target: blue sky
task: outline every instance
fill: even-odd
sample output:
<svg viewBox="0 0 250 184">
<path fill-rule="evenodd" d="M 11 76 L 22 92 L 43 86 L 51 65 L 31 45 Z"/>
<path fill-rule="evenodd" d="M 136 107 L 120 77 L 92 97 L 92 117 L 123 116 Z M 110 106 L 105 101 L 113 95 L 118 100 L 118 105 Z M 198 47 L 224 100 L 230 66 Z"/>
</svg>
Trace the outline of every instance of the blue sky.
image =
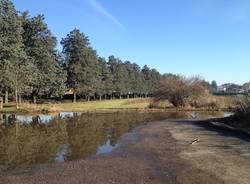
<svg viewBox="0 0 250 184">
<path fill-rule="evenodd" d="M 162 73 L 176 73 L 189 76 L 196 75 L 200 75 L 210 81 L 214 79 L 220 83 L 230 82 L 241 83 L 250 81 L 250 0 L 59 0 L 14 0 L 17 9 L 21 11 L 28 9 L 32 15 L 43 13 L 50 28 L 59 40 L 75 27 L 81 29 L 90 39 L 93 47 L 97 50 L 99 55 L 106 57 L 110 55 L 114 55 L 124 60 L 129 60 L 137 63 L 142 66 L 146 63 L 149 67 L 155 68 Z"/>
</svg>

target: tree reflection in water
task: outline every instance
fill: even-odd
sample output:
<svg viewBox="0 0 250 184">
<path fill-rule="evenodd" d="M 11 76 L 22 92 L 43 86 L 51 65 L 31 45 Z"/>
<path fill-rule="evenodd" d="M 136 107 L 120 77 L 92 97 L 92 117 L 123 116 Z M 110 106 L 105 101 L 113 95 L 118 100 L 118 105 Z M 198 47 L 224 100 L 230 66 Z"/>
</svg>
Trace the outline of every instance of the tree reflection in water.
<svg viewBox="0 0 250 184">
<path fill-rule="evenodd" d="M 160 120 L 168 118 L 184 117 L 185 115 L 177 113 L 172 114 L 166 113 L 150 113 L 128 112 L 118 112 L 116 113 L 89 113 L 80 115 L 76 113 L 70 118 L 62 118 L 60 115 L 53 117 L 49 123 L 43 123 L 40 116 L 32 116 L 32 123 L 23 122 L 21 123 L 17 121 L 16 115 L 0 115 L 0 170 L 5 170 L 25 167 L 36 164 L 67 161 L 78 159 L 101 153 L 105 153 L 112 150 L 117 144 L 118 138 L 125 133 L 131 131 L 136 126 L 141 123 L 151 121 Z"/>
</svg>

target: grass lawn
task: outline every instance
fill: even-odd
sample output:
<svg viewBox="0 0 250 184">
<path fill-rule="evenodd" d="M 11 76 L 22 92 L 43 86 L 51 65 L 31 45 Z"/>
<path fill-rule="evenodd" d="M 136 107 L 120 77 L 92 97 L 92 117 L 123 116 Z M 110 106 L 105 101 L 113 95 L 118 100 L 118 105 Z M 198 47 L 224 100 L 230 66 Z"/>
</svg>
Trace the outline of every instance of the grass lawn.
<svg viewBox="0 0 250 184">
<path fill-rule="evenodd" d="M 87 102 L 67 103 L 59 103 L 35 104 L 31 104 L 25 103 L 21 105 L 21 109 L 25 111 L 31 112 L 44 111 L 53 112 L 66 111 L 79 112 L 105 110 L 109 110 L 130 109 L 144 109 L 149 107 L 150 101 L 152 99 L 142 99 L 136 98 L 138 99 L 129 99 L 113 100 L 93 101 Z"/>
</svg>

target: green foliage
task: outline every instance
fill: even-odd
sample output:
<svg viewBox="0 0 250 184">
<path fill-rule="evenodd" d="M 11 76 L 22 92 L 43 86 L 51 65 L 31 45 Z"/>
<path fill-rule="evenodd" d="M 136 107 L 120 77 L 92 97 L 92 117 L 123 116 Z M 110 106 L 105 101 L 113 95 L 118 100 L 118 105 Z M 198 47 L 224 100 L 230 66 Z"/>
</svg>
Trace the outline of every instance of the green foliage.
<svg viewBox="0 0 250 184">
<path fill-rule="evenodd" d="M 1 74 L 0 78 L 1 84 L 1 89 L 6 91 L 11 90 L 15 93 L 15 98 L 19 94 L 25 91 L 29 82 L 28 77 L 31 72 L 32 65 L 29 62 L 28 64 L 26 54 L 24 51 L 24 46 L 22 36 L 23 31 L 21 22 L 17 12 L 14 6 L 10 1 L 6 0 L 1 0 L 0 3 L 0 70 Z"/>
<path fill-rule="evenodd" d="M 211 88 L 212 86 L 213 91 L 217 91 L 218 87 L 217 83 L 214 79 L 211 83 Z"/>
<path fill-rule="evenodd" d="M 24 12 L 21 17 L 22 17 L 23 27 L 24 31 L 22 36 L 24 41 L 25 49 L 29 62 L 33 64 L 33 75 L 30 75 L 31 81 L 31 89 L 32 94 L 37 96 L 41 95 L 45 95 L 51 97 L 55 97 L 63 95 L 65 91 L 64 84 L 65 79 L 65 75 L 62 70 L 59 64 L 60 57 L 55 48 L 57 43 L 56 38 L 52 34 L 45 22 L 43 15 L 38 15 L 34 17 L 29 17 L 28 13 Z"/>
<path fill-rule="evenodd" d="M 107 61 L 103 58 L 97 55 L 96 51 L 92 48 L 88 37 L 78 29 L 71 31 L 61 42 L 63 47 L 62 54 L 56 50 L 57 42 L 56 38 L 52 33 L 46 24 L 44 16 L 39 14 L 33 17 L 30 16 L 28 11 L 19 14 L 10 0 L 0 0 L 0 96 L 10 93 L 18 102 L 18 97 L 23 96 L 27 98 L 33 97 L 35 102 L 37 97 L 48 98 L 62 97 L 67 89 L 72 89 L 80 97 L 89 98 L 124 98 L 140 96 L 152 96 L 154 90 L 159 84 L 161 76 L 155 69 L 151 69 L 146 66 L 142 69 L 136 64 L 129 61 L 124 62 L 115 56 L 110 56 Z"/>
<path fill-rule="evenodd" d="M 65 53 L 68 78 L 67 79 L 67 86 L 74 89 L 78 93 L 82 95 L 87 95 L 85 96 L 93 95 L 97 90 L 99 85 L 98 85 L 101 80 L 101 70 L 98 64 L 98 58 L 96 53 L 90 46 L 88 37 L 81 33 L 79 29 L 75 29 L 69 33 L 66 38 L 62 39 L 61 43 L 63 47 L 63 55 Z"/>
<path fill-rule="evenodd" d="M 128 78 L 128 73 L 125 67 L 125 66 L 120 59 L 113 57 L 115 56 L 110 56 L 108 62 L 109 63 L 107 63 L 113 77 L 112 76 L 112 80 L 113 88 L 114 92 L 120 93 L 120 94 L 128 92 L 127 84 Z"/>
<path fill-rule="evenodd" d="M 111 95 L 113 91 L 113 86 L 112 82 L 113 78 L 112 74 L 105 60 L 105 58 L 100 58 L 99 56 L 98 62 L 99 60 L 98 66 L 100 66 L 101 73 L 100 71 L 100 73 L 101 81 L 99 85 L 99 87 L 97 93 L 100 95 L 106 94 L 107 95 Z"/>
</svg>

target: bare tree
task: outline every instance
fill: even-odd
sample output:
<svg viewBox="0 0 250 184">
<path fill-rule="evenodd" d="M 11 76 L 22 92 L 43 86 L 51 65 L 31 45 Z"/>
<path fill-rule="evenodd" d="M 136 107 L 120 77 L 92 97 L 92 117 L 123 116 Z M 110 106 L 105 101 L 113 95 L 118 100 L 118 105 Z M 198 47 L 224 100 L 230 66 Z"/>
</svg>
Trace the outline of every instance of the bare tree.
<svg viewBox="0 0 250 184">
<path fill-rule="evenodd" d="M 181 107 L 185 106 L 188 99 L 191 98 L 197 98 L 206 92 L 206 89 L 202 83 L 204 81 L 199 78 L 201 77 L 194 77 L 188 78 L 181 76 L 173 75 L 169 75 L 164 77 L 160 83 L 160 85 L 156 91 L 155 92 L 155 100 L 167 100 L 171 103 L 176 107 Z"/>
</svg>

